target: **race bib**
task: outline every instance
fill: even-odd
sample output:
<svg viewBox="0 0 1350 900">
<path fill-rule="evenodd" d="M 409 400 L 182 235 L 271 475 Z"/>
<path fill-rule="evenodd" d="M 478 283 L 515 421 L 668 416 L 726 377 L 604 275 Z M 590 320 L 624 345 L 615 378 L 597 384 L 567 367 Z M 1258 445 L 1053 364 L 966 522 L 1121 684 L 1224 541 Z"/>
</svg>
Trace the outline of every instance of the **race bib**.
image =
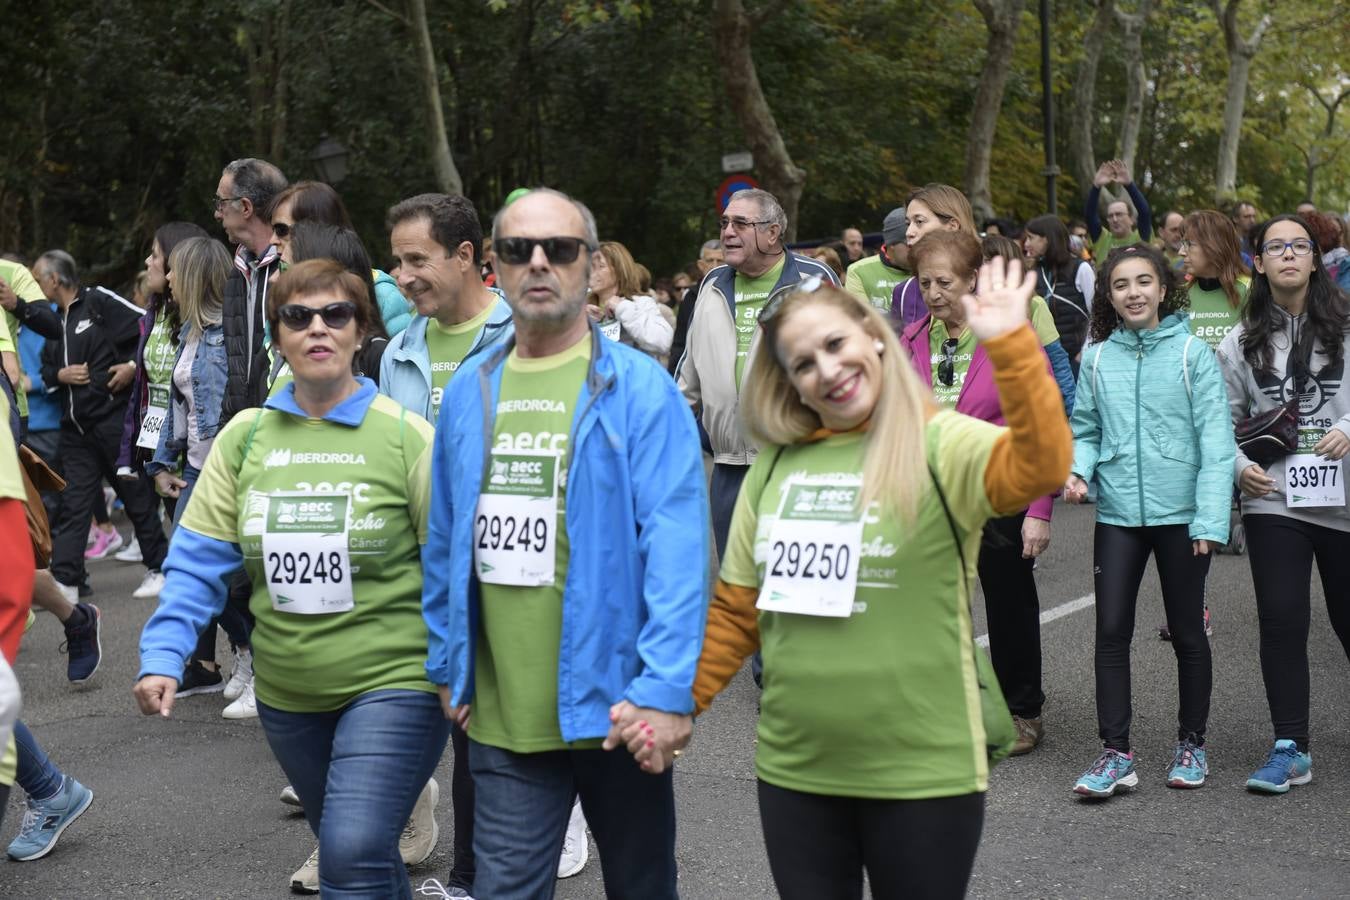
<svg viewBox="0 0 1350 900">
<path fill-rule="evenodd" d="M 1314 454 L 1293 454 L 1285 457 L 1285 479 L 1287 508 L 1296 508 L 1345 506 L 1345 493 L 1342 460 L 1328 460 Z"/>
<path fill-rule="evenodd" d="M 554 584 L 556 556 L 555 551 L 558 507 L 557 494 L 560 457 L 556 452 L 533 453 L 516 451 L 492 453 L 488 479 L 480 495 L 473 531 L 475 570 L 481 582 L 515 586 L 545 586 Z"/>
<path fill-rule="evenodd" d="M 602 334 L 607 338 L 616 342 L 620 340 L 621 332 L 621 324 L 617 319 L 604 323 L 600 324 L 599 328 Z"/>
<path fill-rule="evenodd" d="M 289 614 L 314 615 L 345 612 L 354 608 L 348 541 L 350 495 L 344 493 L 278 492 L 268 495 L 262 546 L 265 579 L 274 610 Z"/>
<path fill-rule="evenodd" d="M 157 449 L 161 430 L 165 420 L 170 400 L 168 387 L 152 385 L 149 392 L 149 401 L 141 425 L 136 446 L 152 451 Z"/>
<path fill-rule="evenodd" d="M 848 617 L 853 610 L 863 531 L 862 513 L 859 509 L 861 479 L 848 482 L 798 477 L 789 479 L 785 498 L 777 519 L 770 529 L 764 579 L 757 605 L 760 610 L 829 617 Z"/>
</svg>

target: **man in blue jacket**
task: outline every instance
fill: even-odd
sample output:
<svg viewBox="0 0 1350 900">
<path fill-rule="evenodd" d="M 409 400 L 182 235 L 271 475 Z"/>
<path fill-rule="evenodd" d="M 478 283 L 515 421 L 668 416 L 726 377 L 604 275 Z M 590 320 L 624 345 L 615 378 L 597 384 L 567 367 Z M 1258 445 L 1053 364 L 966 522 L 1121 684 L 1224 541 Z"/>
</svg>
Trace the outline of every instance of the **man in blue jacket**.
<svg viewBox="0 0 1350 900">
<path fill-rule="evenodd" d="M 407 328 L 392 338 L 381 359 L 380 391 L 435 424 L 443 394 L 456 370 L 470 357 L 504 340 L 511 332 L 511 310 L 498 290 L 484 286 L 481 275 L 482 230 L 475 207 L 465 197 L 431 193 L 406 198 L 388 211 L 392 254 L 398 261 L 398 283 L 418 312 Z"/>
<path fill-rule="evenodd" d="M 583 205 L 556 191 L 538 188 L 502 209 L 493 225 L 497 277 L 513 309 L 515 338 L 467 363 L 448 387 L 435 441 L 423 603 L 429 634 L 427 675 L 440 689 L 447 714 L 468 726 L 470 767 L 476 787 L 474 895 L 498 899 L 552 897 L 557 856 L 578 793 L 599 849 L 607 892 L 616 897 L 675 898 L 675 816 L 670 769 L 647 775 L 624 749 L 602 749 L 614 715 L 645 720 L 662 750 L 679 736 L 679 715 L 692 709 L 691 689 L 701 647 L 707 604 L 707 498 L 695 422 L 674 383 L 654 359 L 601 337 L 584 312 L 587 284 L 598 241 L 594 219 Z"/>
</svg>

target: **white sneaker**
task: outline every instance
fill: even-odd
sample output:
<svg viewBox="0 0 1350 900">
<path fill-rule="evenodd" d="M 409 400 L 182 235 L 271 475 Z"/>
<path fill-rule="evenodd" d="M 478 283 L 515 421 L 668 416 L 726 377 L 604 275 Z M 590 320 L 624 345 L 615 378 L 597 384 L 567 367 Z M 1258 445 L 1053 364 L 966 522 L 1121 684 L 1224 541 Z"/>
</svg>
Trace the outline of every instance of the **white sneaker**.
<svg viewBox="0 0 1350 900">
<path fill-rule="evenodd" d="M 280 794 L 280 802 L 287 805 L 298 808 L 303 808 L 303 804 L 294 789 L 291 785 L 287 785 Z"/>
<path fill-rule="evenodd" d="M 417 892 L 421 896 L 443 900 L 475 900 L 465 889 L 456 886 L 446 887 L 438 879 L 426 879 L 419 888 Z"/>
<path fill-rule="evenodd" d="M 239 720 L 258 717 L 253 681 L 248 681 L 238 698 L 224 708 L 221 716 L 226 719 Z"/>
<path fill-rule="evenodd" d="M 571 877 L 581 872 L 586 864 L 589 854 L 585 820 L 579 798 L 572 808 L 557 871 L 557 877 L 561 879 Z"/>
<path fill-rule="evenodd" d="M 316 894 L 320 893 L 319 872 L 319 847 L 314 850 L 298 870 L 291 875 L 290 885 L 292 892 L 303 894 Z"/>
<path fill-rule="evenodd" d="M 77 604 L 79 601 L 79 590 L 78 586 L 72 585 L 67 585 L 58 581 L 52 580 L 57 587 L 65 599 L 72 604 Z"/>
<path fill-rule="evenodd" d="M 431 854 L 437 842 L 439 829 L 434 815 L 439 796 L 439 787 L 435 779 L 431 777 L 421 791 L 411 814 L 400 837 L 399 846 L 401 857 L 405 865 L 414 866 L 424 862 Z"/>
<path fill-rule="evenodd" d="M 226 700 L 233 701 L 240 697 L 246 686 L 253 681 L 252 655 L 250 649 L 237 649 L 233 650 L 234 663 L 230 678 L 224 690 L 224 696 Z"/>
<path fill-rule="evenodd" d="M 134 563 L 139 563 L 143 561 L 143 557 L 137 540 L 134 536 L 132 540 L 128 545 L 118 552 L 112 555 L 114 559 L 121 562 Z"/>
<path fill-rule="evenodd" d="M 159 570 L 149 570 L 138 588 L 132 594 L 132 598 L 143 599 L 158 597 L 164 585 L 164 576 Z"/>
</svg>

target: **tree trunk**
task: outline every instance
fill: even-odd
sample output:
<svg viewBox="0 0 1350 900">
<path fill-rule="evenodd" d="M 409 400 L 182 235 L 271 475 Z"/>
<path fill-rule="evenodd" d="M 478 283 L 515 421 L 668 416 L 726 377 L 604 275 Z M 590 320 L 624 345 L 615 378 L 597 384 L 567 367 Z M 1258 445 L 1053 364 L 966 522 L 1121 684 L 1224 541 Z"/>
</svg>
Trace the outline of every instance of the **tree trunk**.
<svg viewBox="0 0 1350 900">
<path fill-rule="evenodd" d="M 1069 169 L 1076 181 L 1079 193 L 1080 205 L 1086 201 L 1097 167 L 1093 138 L 1093 129 L 1096 121 L 1095 94 L 1098 69 L 1106 35 L 1111 31 L 1114 0 L 1095 0 L 1097 7 L 1095 15 L 1084 39 L 1084 55 L 1077 67 L 1070 96 Z"/>
<path fill-rule="evenodd" d="M 993 142 L 1007 79 L 1010 71 L 1017 30 L 1025 0 L 974 0 L 984 19 L 989 33 L 986 48 L 986 54 L 977 90 L 968 139 L 965 172 L 965 188 L 977 222 L 994 216 L 990 183 L 990 166 Z"/>
<path fill-rule="evenodd" d="M 415 44 L 426 119 L 425 125 L 428 141 L 428 148 L 436 185 L 443 192 L 449 194 L 463 194 L 463 184 L 450 150 L 443 111 L 436 60 L 428 25 L 425 0 L 407 0 L 406 9 Z"/>
<path fill-rule="evenodd" d="M 1152 7 L 1152 0 L 1141 0 L 1136 13 L 1128 14 L 1117 9 L 1114 14 L 1122 29 L 1124 56 L 1126 60 L 1127 88 L 1126 98 L 1122 116 L 1119 157 L 1129 171 L 1134 172 L 1141 127 L 1146 90 L 1146 74 L 1143 59 L 1142 34 Z"/>
<path fill-rule="evenodd" d="M 288 92 L 287 61 L 290 55 L 288 43 L 288 33 L 290 2 L 283 0 L 279 5 L 277 25 L 273 42 L 271 65 L 274 76 L 271 100 L 271 137 L 268 159 L 278 165 L 285 159 L 285 146 L 287 135 L 288 106 L 287 97 Z"/>
<path fill-rule="evenodd" d="M 1212 0 L 1212 7 L 1223 31 L 1229 62 L 1222 132 L 1220 138 L 1216 168 L 1215 200 L 1222 206 L 1236 198 L 1236 178 L 1238 154 L 1245 103 L 1245 96 L 1253 58 L 1271 21 L 1270 14 L 1264 15 L 1249 38 L 1244 39 L 1239 32 L 1236 12 L 1242 0 Z"/>
<path fill-rule="evenodd" d="M 786 243 L 797 239 L 798 212 L 806 175 L 791 159 L 757 75 L 751 52 L 752 22 L 741 0 L 715 0 L 714 37 L 719 68 L 730 105 L 755 161 L 755 170 L 764 189 L 776 196 L 787 216 L 787 228 L 783 239 Z"/>
</svg>

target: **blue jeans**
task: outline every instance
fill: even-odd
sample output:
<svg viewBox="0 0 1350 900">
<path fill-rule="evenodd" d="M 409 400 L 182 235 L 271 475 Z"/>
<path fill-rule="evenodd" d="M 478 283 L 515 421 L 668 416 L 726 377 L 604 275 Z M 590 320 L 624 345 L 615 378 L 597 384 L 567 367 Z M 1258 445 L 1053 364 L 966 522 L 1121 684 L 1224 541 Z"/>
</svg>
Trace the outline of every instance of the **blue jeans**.
<svg viewBox="0 0 1350 900">
<path fill-rule="evenodd" d="M 16 781 L 31 798 L 37 800 L 46 800 L 56 795 L 63 783 L 63 773 L 52 763 L 25 724 L 20 721 L 15 723 L 13 732 L 17 751 L 17 766 Z"/>
<path fill-rule="evenodd" d="M 558 862 L 573 801 L 578 794 L 600 856 L 607 897 L 664 900 L 676 898 L 675 817 L 671 771 L 656 776 L 643 773 L 626 749 L 515 753 L 469 739 L 469 765 L 475 785 L 474 847 L 476 867 L 473 896 L 498 900 L 546 900 L 553 897 Z"/>
<path fill-rule="evenodd" d="M 321 894 L 326 898 L 411 898 L 411 887 L 398 848 L 399 837 L 419 794 L 437 766 L 448 737 L 450 724 L 443 714 L 437 694 L 412 690 L 378 690 L 359 696 L 341 710 L 318 713 L 290 713 L 257 702 L 259 716 L 270 747 L 302 803 L 308 823 L 319 841 Z"/>
</svg>

